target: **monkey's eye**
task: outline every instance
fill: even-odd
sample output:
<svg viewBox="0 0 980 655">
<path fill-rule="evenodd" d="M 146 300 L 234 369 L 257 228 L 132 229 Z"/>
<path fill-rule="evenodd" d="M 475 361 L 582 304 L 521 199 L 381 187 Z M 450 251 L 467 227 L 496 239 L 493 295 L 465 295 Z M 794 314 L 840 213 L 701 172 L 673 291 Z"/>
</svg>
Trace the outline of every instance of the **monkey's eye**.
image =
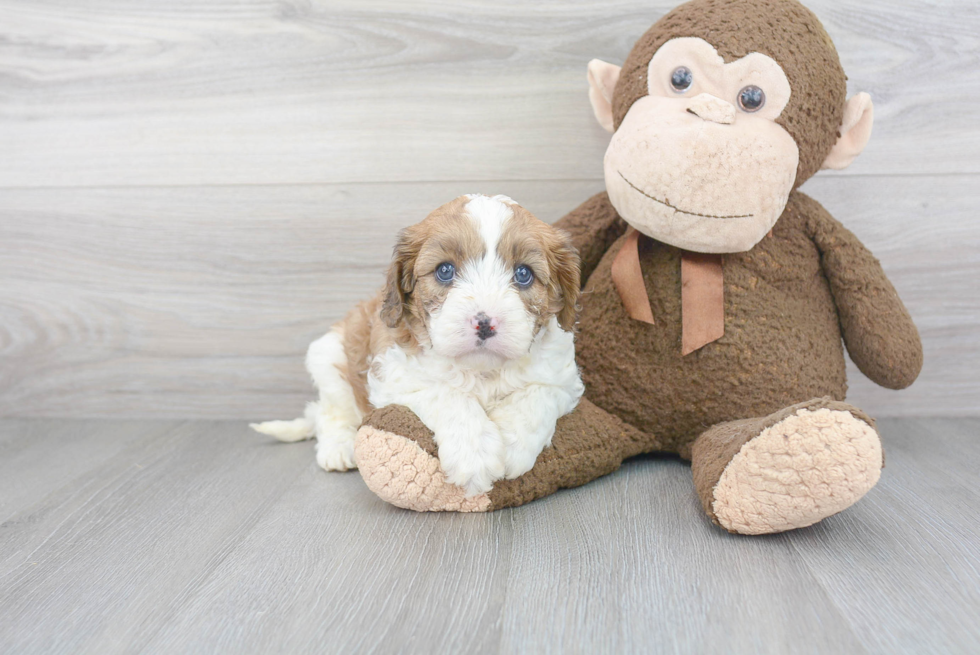
<svg viewBox="0 0 980 655">
<path fill-rule="evenodd" d="M 751 85 L 743 88 L 739 93 L 738 102 L 740 107 L 747 112 L 756 112 L 764 106 L 766 97 L 764 91 L 757 86 Z"/>
<path fill-rule="evenodd" d="M 445 284 L 451 283 L 455 275 L 455 266 L 449 262 L 443 262 L 435 269 L 435 277 L 440 283 Z"/>
<path fill-rule="evenodd" d="M 524 265 L 520 265 L 516 267 L 514 277 L 515 281 L 520 288 L 527 288 L 534 282 L 534 274 L 528 266 Z"/>
<path fill-rule="evenodd" d="M 671 76 L 671 85 L 676 92 L 682 93 L 688 90 L 691 86 L 693 82 L 693 73 L 686 67 L 682 66 L 675 69 Z"/>
</svg>

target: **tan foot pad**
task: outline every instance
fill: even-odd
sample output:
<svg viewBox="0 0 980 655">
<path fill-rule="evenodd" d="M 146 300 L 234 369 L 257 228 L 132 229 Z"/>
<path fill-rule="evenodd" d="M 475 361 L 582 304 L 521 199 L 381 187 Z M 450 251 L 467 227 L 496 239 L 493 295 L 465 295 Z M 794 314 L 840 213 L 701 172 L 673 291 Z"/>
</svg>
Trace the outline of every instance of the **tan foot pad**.
<svg viewBox="0 0 980 655">
<path fill-rule="evenodd" d="M 463 489 L 446 481 L 438 459 L 427 452 L 414 440 L 365 424 L 359 430 L 355 444 L 355 456 L 360 471 L 369 489 L 383 500 L 396 506 L 416 511 L 487 512 L 491 507 L 491 501 L 487 494 L 466 499 Z"/>
<path fill-rule="evenodd" d="M 875 429 L 849 412 L 823 408 L 815 410 L 802 409 L 769 427 L 745 444 L 726 467 L 714 489 L 712 508 L 721 526 L 730 531 L 745 534 L 759 534 L 779 532 L 811 525 L 852 505 L 878 482 L 882 465 L 882 451 L 879 437 Z"/>
</svg>

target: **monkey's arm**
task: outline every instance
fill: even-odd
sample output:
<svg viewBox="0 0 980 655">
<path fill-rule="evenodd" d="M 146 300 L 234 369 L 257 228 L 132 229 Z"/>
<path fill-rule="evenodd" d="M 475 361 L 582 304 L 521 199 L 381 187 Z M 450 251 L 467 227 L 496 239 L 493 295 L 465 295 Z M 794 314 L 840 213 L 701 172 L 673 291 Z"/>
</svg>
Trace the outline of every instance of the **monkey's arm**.
<svg viewBox="0 0 980 655">
<path fill-rule="evenodd" d="M 612 206 L 606 192 L 602 192 L 590 198 L 577 208 L 556 222 L 554 226 L 563 230 L 570 234 L 574 247 L 578 250 L 581 260 L 581 279 L 583 286 L 609 247 L 626 231 L 627 225 Z"/>
<path fill-rule="evenodd" d="M 875 257 L 856 237 L 817 203 L 807 199 L 811 235 L 821 254 L 821 262 L 837 306 L 845 344 L 852 359 L 861 371 L 875 383 L 890 389 L 902 389 L 912 384 L 921 370 L 923 359 L 922 345 L 918 332 L 907 310 Z"/>
</svg>

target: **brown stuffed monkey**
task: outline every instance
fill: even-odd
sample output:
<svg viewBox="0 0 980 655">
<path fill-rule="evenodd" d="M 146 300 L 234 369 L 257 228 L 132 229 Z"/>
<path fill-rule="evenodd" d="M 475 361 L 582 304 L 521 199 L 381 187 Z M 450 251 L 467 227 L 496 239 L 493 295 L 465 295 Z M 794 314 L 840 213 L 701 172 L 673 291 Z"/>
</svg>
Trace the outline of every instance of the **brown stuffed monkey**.
<svg viewBox="0 0 980 655">
<path fill-rule="evenodd" d="M 874 420 L 846 402 L 844 345 L 861 371 L 881 386 L 899 390 L 913 383 L 922 365 L 921 341 L 909 315 L 875 257 L 843 226 L 797 188 L 822 168 L 844 169 L 862 151 L 870 136 L 874 111 L 867 93 L 846 99 L 846 79 L 833 44 L 817 18 L 795 0 L 693 0 L 671 11 L 639 39 L 622 68 L 596 60 L 589 64 L 590 98 L 598 121 L 614 134 L 604 159 L 606 189 L 556 223 L 570 234 L 581 256 L 584 287 L 576 348 L 587 395 L 576 410 L 558 422 L 553 443 L 520 479 L 499 481 L 490 493 L 470 499 L 442 478 L 432 434 L 404 407 L 386 407 L 368 415 L 359 433 L 355 454 L 368 487 L 390 503 L 418 510 L 486 511 L 518 505 L 563 488 L 580 485 L 617 469 L 625 458 L 648 452 L 675 453 L 691 461 L 695 488 L 710 519 L 732 533 L 763 534 L 807 526 L 850 506 L 878 482 L 884 456 Z"/>
</svg>

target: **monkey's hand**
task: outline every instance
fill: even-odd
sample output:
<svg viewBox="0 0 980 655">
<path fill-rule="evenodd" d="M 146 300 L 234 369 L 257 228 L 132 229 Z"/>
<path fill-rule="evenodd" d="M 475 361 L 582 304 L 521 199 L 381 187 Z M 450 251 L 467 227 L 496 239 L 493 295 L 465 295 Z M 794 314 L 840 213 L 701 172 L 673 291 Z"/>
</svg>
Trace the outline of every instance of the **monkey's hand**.
<svg viewBox="0 0 980 655">
<path fill-rule="evenodd" d="M 821 262 L 837 306 L 845 345 L 854 362 L 863 373 L 879 385 L 892 389 L 902 389 L 912 384 L 921 370 L 923 359 L 922 345 L 918 332 L 908 312 L 878 261 L 857 237 L 832 217 L 817 202 L 807 198 L 811 235 L 821 254 Z"/>
</svg>

